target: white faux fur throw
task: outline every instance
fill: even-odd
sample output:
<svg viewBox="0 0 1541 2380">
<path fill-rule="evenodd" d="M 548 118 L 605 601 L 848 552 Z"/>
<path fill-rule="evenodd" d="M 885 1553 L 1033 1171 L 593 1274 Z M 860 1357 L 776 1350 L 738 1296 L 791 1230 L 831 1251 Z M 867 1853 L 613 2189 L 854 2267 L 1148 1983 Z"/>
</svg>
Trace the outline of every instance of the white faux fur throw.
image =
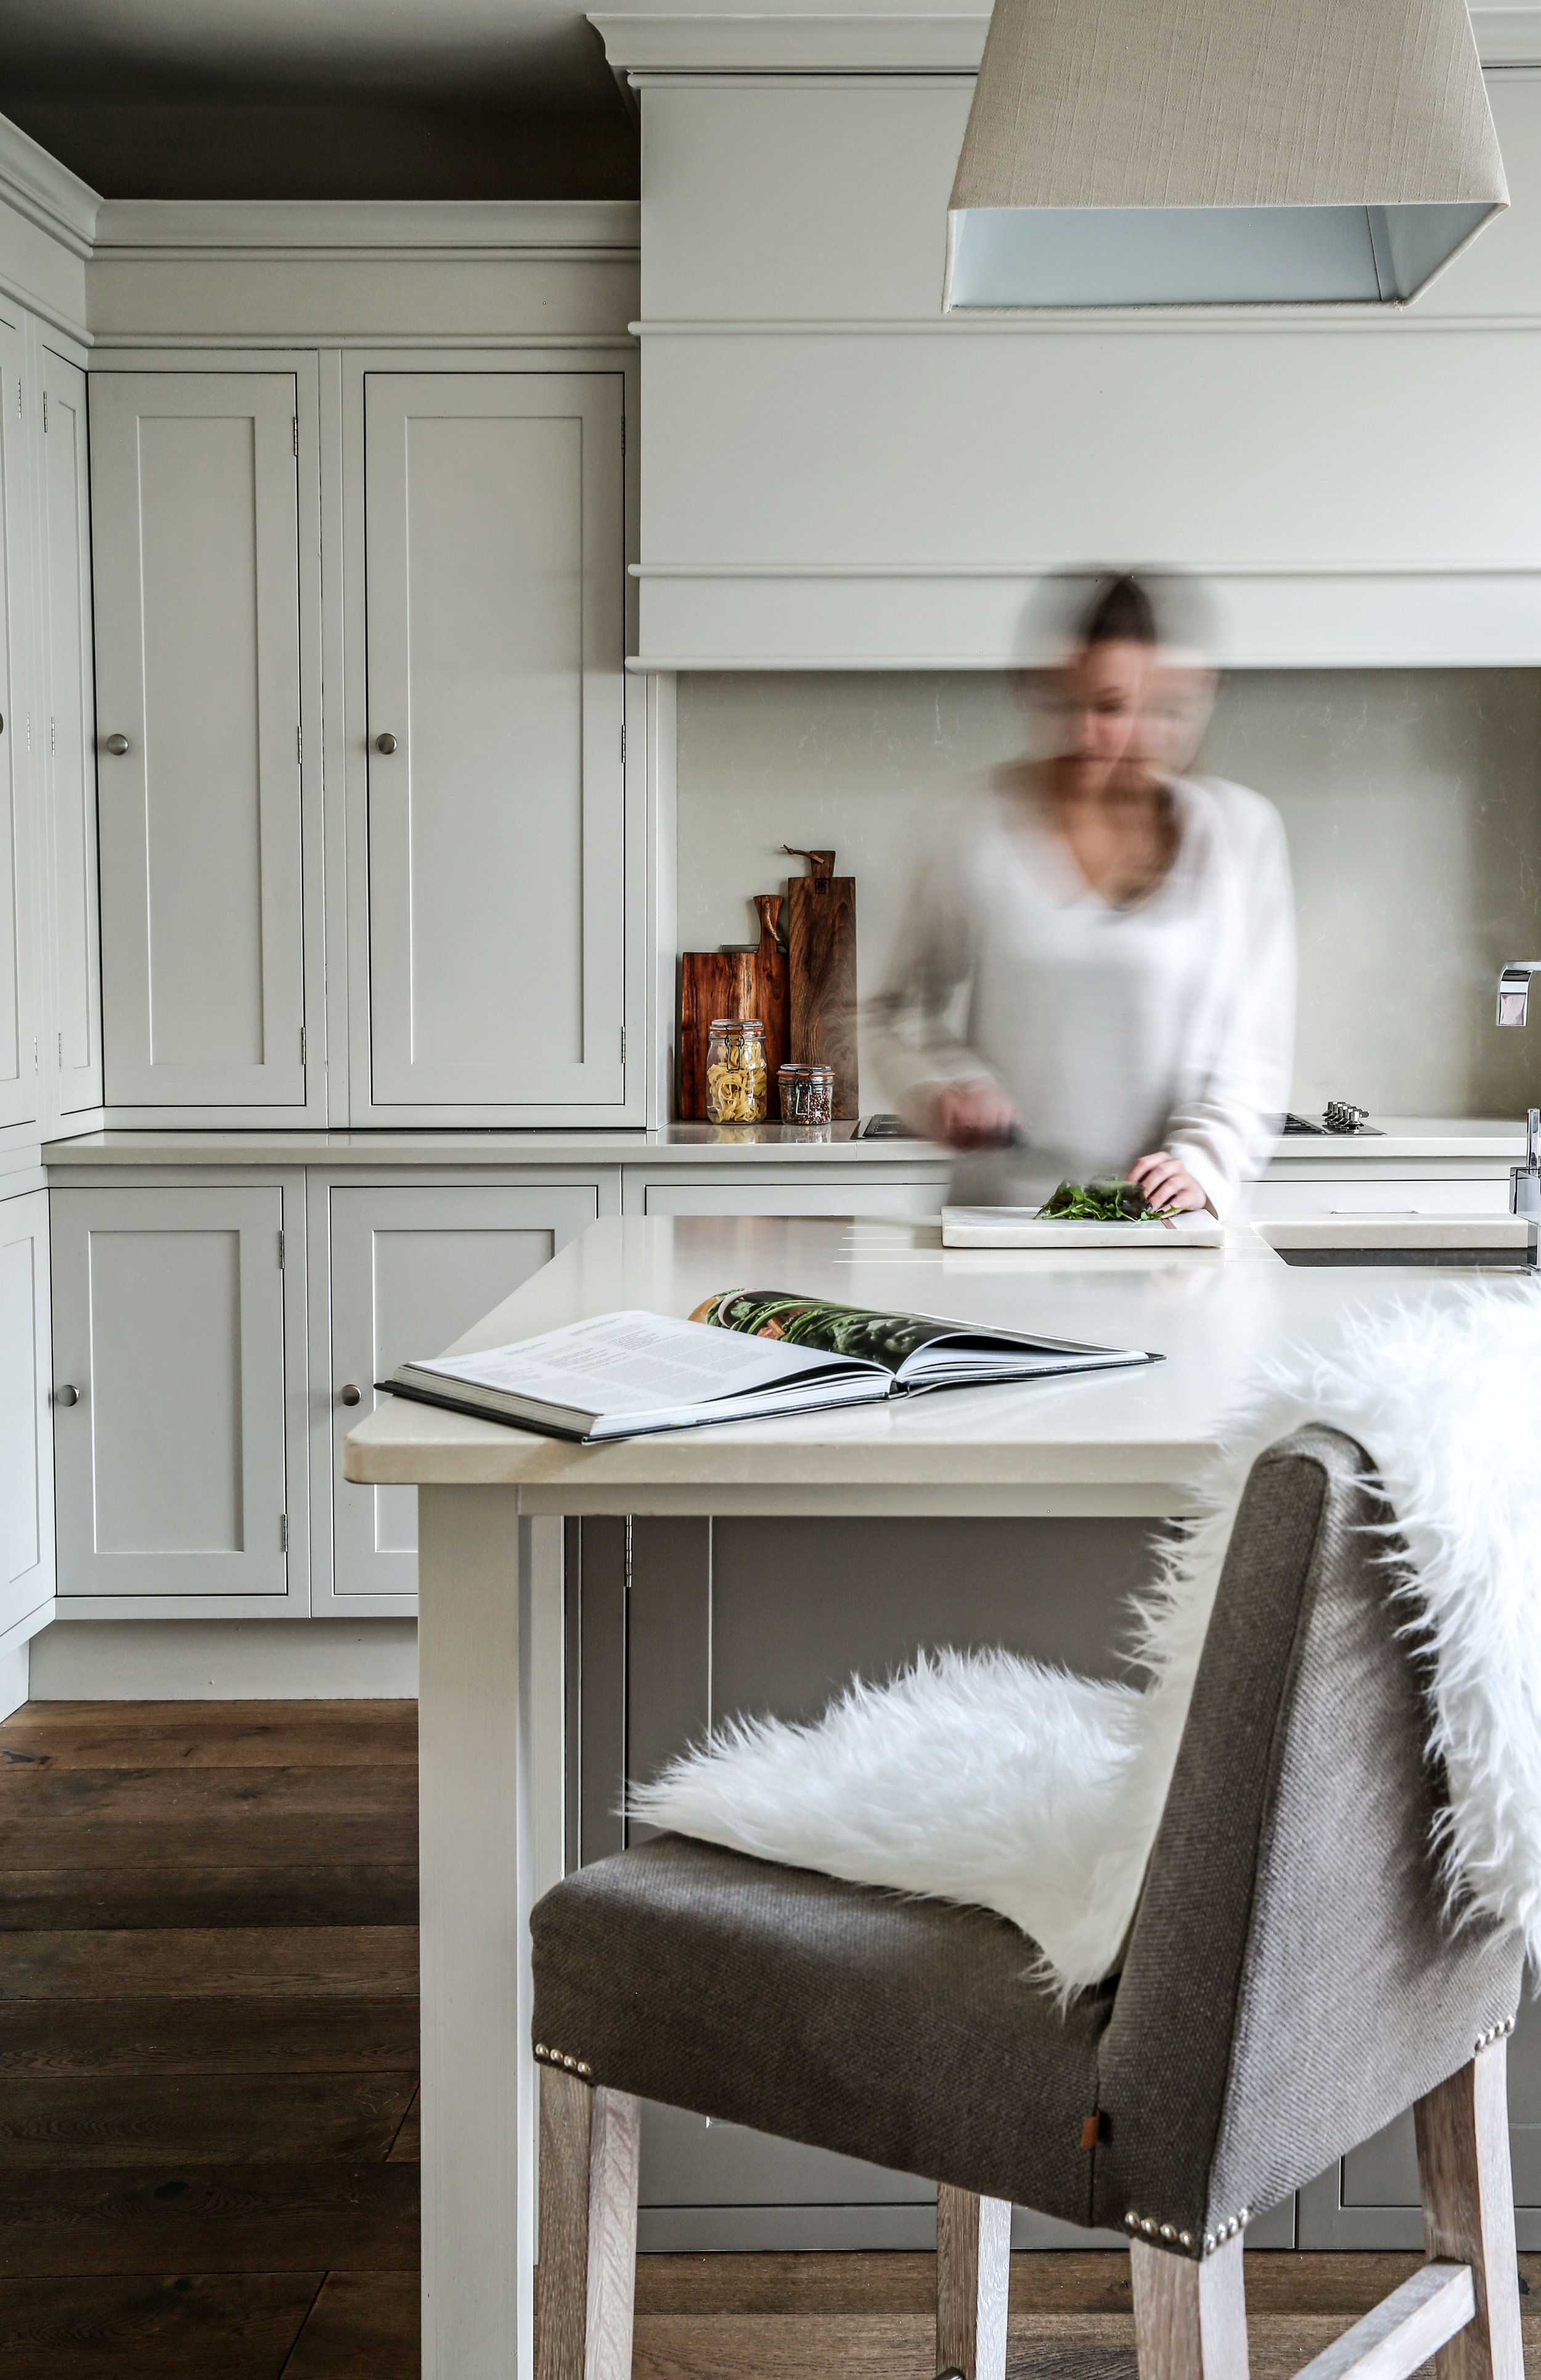
<svg viewBox="0 0 1541 2380">
<path fill-rule="evenodd" d="M 1156 1587 L 1134 1610 L 1134 1650 L 1151 1678 L 1143 1689 L 1076 1677 L 1005 1653 L 938 1652 L 882 1686 L 855 1680 L 814 1726 L 740 1718 L 630 1797 L 636 1816 L 765 1859 L 1000 1911 L 1040 1948 L 1040 1979 L 1062 1998 L 1109 1973 L 1119 1958 L 1160 1817 L 1233 1516 L 1254 1457 L 1303 1424 L 1318 1419 L 1359 1440 L 1377 1466 L 1411 1560 L 1391 1581 L 1435 1659 L 1429 1748 L 1446 1763 L 1451 1803 L 1440 1848 L 1452 1899 L 1523 1930 L 1532 1961 L 1541 1961 L 1541 1290 L 1528 1281 L 1404 1301 L 1388 1312 L 1346 1311 L 1333 1341 L 1275 1364 L 1229 1428 L 1201 1491 L 1202 1514 L 1171 1547 Z"/>
</svg>

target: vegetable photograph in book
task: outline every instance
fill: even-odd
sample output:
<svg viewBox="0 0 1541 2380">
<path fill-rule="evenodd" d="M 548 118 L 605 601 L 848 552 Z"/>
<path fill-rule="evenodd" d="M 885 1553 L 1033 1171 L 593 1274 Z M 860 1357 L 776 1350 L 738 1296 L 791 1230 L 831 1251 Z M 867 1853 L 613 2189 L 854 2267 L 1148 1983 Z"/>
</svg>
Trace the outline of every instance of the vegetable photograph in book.
<svg viewBox="0 0 1541 2380">
<path fill-rule="evenodd" d="M 968 1327 L 913 1315 L 862 1309 L 830 1302 L 798 1298 L 776 1292 L 739 1291 L 710 1297 L 692 1312 L 691 1321 L 879 1364 L 896 1374 L 916 1350 L 938 1340 L 955 1337 Z"/>
</svg>

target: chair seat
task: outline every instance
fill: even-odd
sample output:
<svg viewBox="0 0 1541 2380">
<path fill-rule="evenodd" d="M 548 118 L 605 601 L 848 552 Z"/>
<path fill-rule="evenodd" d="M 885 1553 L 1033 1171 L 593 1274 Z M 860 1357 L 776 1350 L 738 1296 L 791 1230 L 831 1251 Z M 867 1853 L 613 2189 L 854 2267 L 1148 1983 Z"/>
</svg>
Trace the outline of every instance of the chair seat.
<svg viewBox="0 0 1541 2380">
<path fill-rule="evenodd" d="M 1062 2016 L 1032 1977 L 1033 1946 L 995 1912 L 916 1900 L 751 1858 L 685 1837 L 667 1835 L 580 1870 L 546 1895 L 532 1912 L 535 2041 L 582 2064 L 596 2083 L 1090 2224 L 1093 2156 L 1081 2144 L 1084 2121 L 1096 2107 L 1098 2044 L 1113 2007 L 1113 1985 L 1080 1997 Z"/>
</svg>

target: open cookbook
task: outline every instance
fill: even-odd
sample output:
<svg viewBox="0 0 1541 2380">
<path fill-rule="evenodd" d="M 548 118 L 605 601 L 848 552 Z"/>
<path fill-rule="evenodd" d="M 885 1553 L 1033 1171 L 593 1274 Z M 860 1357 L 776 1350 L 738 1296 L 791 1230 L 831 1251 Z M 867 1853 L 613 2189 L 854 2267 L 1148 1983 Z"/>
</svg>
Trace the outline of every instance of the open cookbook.
<svg viewBox="0 0 1541 2380">
<path fill-rule="evenodd" d="M 1109 1349 L 924 1316 L 875 1311 L 769 1291 L 738 1290 L 710 1297 L 686 1320 L 644 1310 L 610 1313 L 477 1354 L 408 1362 L 378 1386 L 389 1392 L 543 1433 L 591 1444 L 647 1433 L 866 1402 L 928 1390 L 1151 1363 L 1161 1359 L 1144 1351 Z"/>
</svg>

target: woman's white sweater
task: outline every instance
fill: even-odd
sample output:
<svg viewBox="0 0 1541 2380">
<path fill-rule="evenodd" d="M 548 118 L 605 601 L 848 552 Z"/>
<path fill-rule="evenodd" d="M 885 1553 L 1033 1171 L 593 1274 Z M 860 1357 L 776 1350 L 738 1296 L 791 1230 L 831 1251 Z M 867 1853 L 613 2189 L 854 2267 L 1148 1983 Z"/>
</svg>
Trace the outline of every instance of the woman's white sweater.
<svg viewBox="0 0 1541 2380">
<path fill-rule="evenodd" d="M 1060 1179 L 1123 1172 L 1139 1156 L 1166 1148 L 1190 1170 L 1218 1214 L 1265 1164 L 1288 1099 L 1294 1017 L 1294 930 L 1289 860 L 1279 814 L 1262 795 L 1221 781 L 1174 781 L 1179 847 L 1168 875 L 1147 898 L 1117 908 L 1088 888 L 1062 837 L 1020 793 L 993 790 L 946 814 L 917 868 L 886 982 L 866 1014 L 884 1083 L 914 1122 L 923 1086 L 991 1076 L 1011 1099 L 1031 1147 L 1010 1162 L 1013 1195 L 1025 1197 Z M 999 1196 L 1000 1163 L 960 1167 L 959 1196 Z"/>
</svg>

